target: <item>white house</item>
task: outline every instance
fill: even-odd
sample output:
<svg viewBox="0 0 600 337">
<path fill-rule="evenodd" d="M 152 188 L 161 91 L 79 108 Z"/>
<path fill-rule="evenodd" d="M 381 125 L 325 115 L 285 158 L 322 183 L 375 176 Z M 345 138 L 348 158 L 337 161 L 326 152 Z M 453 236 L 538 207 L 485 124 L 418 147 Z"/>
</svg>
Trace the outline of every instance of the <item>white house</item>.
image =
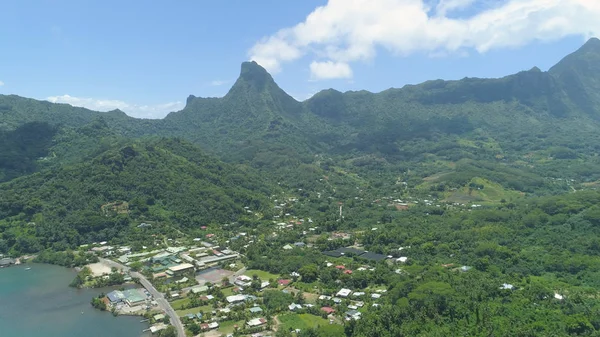
<svg viewBox="0 0 600 337">
<path fill-rule="evenodd" d="M 347 297 L 353 292 L 349 289 L 343 288 L 336 294 L 336 296 L 341 297 Z"/>
</svg>

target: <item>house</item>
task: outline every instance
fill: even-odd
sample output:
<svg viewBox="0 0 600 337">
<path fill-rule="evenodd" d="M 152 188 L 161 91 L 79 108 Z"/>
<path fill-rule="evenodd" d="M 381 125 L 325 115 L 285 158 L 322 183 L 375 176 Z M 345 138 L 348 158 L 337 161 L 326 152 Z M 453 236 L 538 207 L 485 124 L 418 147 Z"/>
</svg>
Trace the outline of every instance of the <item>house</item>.
<svg viewBox="0 0 600 337">
<path fill-rule="evenodd" d="M 197 312 L 195 316 L 200 320 L 202 319 L 203 315 L 201 312 Z"/>
<path fill-rule="evenodd" d="M 262 313 L 263 311 L 261 307 L 257 306 L 250 308 L 249 311 L 254 314 L 258 313 Z"/>
<path fill-rule="evenodd" d="M 320 295 L 318 299 L 321 300 L 331 300 L 331 296 L 324 295 Z"/>
<path fill-rule="evenodd" d="M 269 287 L 270 283 L 268 281 L 264 281 L 262 282 L 261 283 L 260 290 L 261 288 L 261 290 L 266 288 Z"/>
<path fill-rule="evenodd" d="M 166 273 L 172 276 L 179 275 L 181 275 L 188 272 L 194 272 L 195 268 L 194 269 L 194 265 L 188 263 L 185 263 L 174 266 L 168 268 Z"/>
<path fill-rule="evenodd" d="M 507 290 L 513 290 L 516 288 L 511 284 L 504 283 L 500 288 L 500 289 Z"/>
<path fill-rule="evenodd" d="M 278 279 L 278 284 L 282 286 L 288 286 L 290 284 L 291 280 L 287 279 L 280 279 L 279 281 Z"/>
<path fill-rule="evenodd" d="M 237 303 L 242 302 L 246 300 L 246 295 L 241 295 L 241 294 L 239 295 L 234 295 L 226 297 L 226 301 L 231 304 L 232 303 Z"/>
<path fill-rule="evenodd" d="M 336 296 L 341 297 L 347 297 L 353 292 L 349 289 L 343 288 L 341 290 L 337 292 Z"/>
<path fill-rule="evenodd" d="M 326 314 L 330 314 L 335 313 L 335 309 L 334 309 L 330 307 L 322 307 L 321 310 L 322 311 L 326 313 Z"/>
<path fill-rule="evenodd" d="M 356 310 L 359 308 L 355 305 L 348 305 L 348 309 Z"/>
<path fill-rule="evenodd" d="M 252 278 L 245 275 L 241 275 L 237 277 L 234 283 L 235 284 L 242 287 L 249 287 L 251 284 Z"/>
<path fill-rule="evenodd" d="M 381 296 L 381 294 L 380 294 L 374 293 L 376 294 L 372 294 L 371 297 L 373 299 L 379 299 Z"/>
<path fill-rule="evenodd" d="M 336 304 L 341 304 L 342 300 L 339 298 L 335 297 L 331 299 L 333 300 L 332 301 Z"/>
<path fill-rule="evenodd" d="M 302 309 L 302 305 L 293 303 L 288 306 L 288 307 L 290 311 L 295 311 L 297 309 Z"/>
<path fill-rule="evenodd" d="M 266 319 L 264 318 L 255 318 L 248 321 L 247 324 L 250 327 L 255 327 L 263 325 L 267 323 Z"/>
<path fill-rule="evenodd" d="M 208 324 L 208 328 L 211 329 L 215 329 L 219 327 L 219 324 L 216 322 L 212 322 Z"/>
<path fill-rule="evenodd" d="M 409 259 L 408 258 L 403 256 L 404 257 L 398 257 L 400 258 L 396 259 L 396 262 L 401 263 L 407 263 L 405 262 Z"/>
<path fill-rule="evenodd" d="M 352 270 L 346 269 L 348 270 L 344 270 L 344 274 L 352 274 Z"/>
<path fill-rule="evenodd" d="M 338 265 L 334 267 L 337 269 L 340 270 L 345 270 L 345 266 L 341 265 Z"/>
<path fill-rule="evenodd" d="M 387 256 L 384 255 L 371 252 L 367 252 L 359 256 L 362 258 L 375 261 L 381 261 L 387 259 Z"/>
<path fill-rule="evenodd" d="M 361 318 L 361 314 L 359 311 L 355 310 L 350 310 L 345 313 L 347 321 L 348 320 L 357 320 Z"/>
<path fill-rule="evenodd" d="M 210 289 L 206 286 L 195 286 L 191 288 L 192 293 L 196 294 L 206 292 Z"/>
<path fill-rule="evenodd" d="M 284 246 L 283 247 L 284 250 L 290 250 L 294 248 L 290 245 L 288 244 Z"/>
<path fill-rule="evenodd" d="M 300 248 L 305 247 L 306 244 L 303 242 L 298 242 L 294 243 L 294 247 L 295 246 Z"/>
<path fill-rule="evenodd" d="M 165 315 L 163 314 L 158 314 L 154 316 L 153 315 L 153 319 L 156 321 L 162 321 L 165 317 Z"/>
</svg>

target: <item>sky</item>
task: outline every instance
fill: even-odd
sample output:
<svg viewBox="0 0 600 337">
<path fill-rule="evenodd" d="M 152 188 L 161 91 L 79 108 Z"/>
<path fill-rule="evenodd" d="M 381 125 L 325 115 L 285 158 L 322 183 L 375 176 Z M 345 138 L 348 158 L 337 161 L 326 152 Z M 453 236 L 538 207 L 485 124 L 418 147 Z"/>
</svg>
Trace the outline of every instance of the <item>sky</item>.
<svg viewBox="0 0 600 337">
<path fill-rule="evenodd" d="M 600 35 L 600 0 L 312 0 L 292 1 L 270 0 L 183 0 L 173 1 L 113 0 L 91 1 L 69 0 L 3 0 L 0 13 L 0 94 L 11 94 L 105 111 L 120 109 L 131 116 L 143 118 L 161 118 L 184 107 L 187 96 L 218 97 L 225 95 L 238 76 L 241 62 L 255 60 L 269 71 L 280 86 L 297 100 L 305 100 L 323 89 L 380 91 L 433 79 L 453 80 L 468 77 L 500 77 L 536 66 L 545 71 L 590 38 Z"/>
</svg>

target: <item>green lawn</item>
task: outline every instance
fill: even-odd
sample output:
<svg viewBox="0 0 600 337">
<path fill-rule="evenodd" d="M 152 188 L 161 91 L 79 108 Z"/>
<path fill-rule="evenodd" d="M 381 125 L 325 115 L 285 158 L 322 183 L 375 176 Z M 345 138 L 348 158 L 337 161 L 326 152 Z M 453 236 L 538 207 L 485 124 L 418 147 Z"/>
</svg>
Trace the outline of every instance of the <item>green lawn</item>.
<svg viewBox="0 0 600 337">
<path fill-rule="evenodd" d="M 205 305 L 207 306 L 203 306 L 189 309 L 181 310 L 176 310 L 176 314 L 177 312 L 178 316 L 183 317 L 188 314 L 195 314 L 201 311 L 205 313 L 208 312 L 210 312 L 214 310 L 211 305 Z"/>
<path fill-rule="evenodd" d="M 267 281 L 272 278 L 273 279 L 277 280 L 280 276 L 280 275 L 270 273 L 265 271 L 259 270 L 248 270 L 243 274 L 250 277 L 253 277 L 253 275 L 257 275 L 261 280 L 266 281 Z"/>
<path fill-rule="evenodd" d="M 181 308 L 189 304 L 190 300 L 189 298 L 183 298 L 181 299 L 175 300 L 171 302 L 171 306 L 176 310 Z"/>
<path fill-rule="evenodd" d="M 236 321 L 230 320 L 232 321 L 224 321 L 219 323 L 219 327 L 218 331 L 223 334 L 228 334 L 233 333 L 235 324 L 239 327 L 243 327 L 244 323 L 244 320 Z"/>
<path fill-rule="evenodd" d="M 299 329 L 304 330 L 308 328 L 315 328 L 318 326 L 322 326 L 329 325 L 329 321 L 321 317 L 310 314 L 285 314 L 278 317 L 278 318 L 281 323 L 280 329 L 288 330 L 293 329 Z"/>
<path fill-rule="evenodd" d="M 229 288 L 222 289 L 222 294 L 223 292 L 224 296 L 229 296 L 233 295 L 233 291 L 234 287 L 227 287 Z"/>
<path fill-rule="evenodd" d="M 183 298 L 175 300 L 171 302 L 170 302 L 172 307 L 176 310 L 188 305 L 190 303 L 191 299 L 189 298 Z"/>
</svg>

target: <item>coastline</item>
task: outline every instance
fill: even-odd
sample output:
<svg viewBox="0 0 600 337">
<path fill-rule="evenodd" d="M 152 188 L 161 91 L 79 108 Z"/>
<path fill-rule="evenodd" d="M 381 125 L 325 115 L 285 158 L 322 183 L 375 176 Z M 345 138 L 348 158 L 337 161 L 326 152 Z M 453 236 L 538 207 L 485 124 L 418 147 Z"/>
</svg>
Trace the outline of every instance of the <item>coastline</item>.
<svg viewBox="0 0 600 337">
<path fill-rule="evenodd" d="M 30 263 L 24 264 L 22 260 L 20 264 L 0 271 L 0 292 L 4 303 L 0 303 L 0 325 L 3 331 L 2 336 L 6 332 L 8 336 L 36 337 L 83 336 L 98 337 L 108 335 L 118 337 L 150 336 L 143 332 L 150 326 L 141 318 L 125 316 L 116 320 L 114 315 L 94 309 L 90 303 L 91 299 L 114 288 L 93 288 L 79 289 L 67 287 L 74 274 L 74 269 L 45 263 Z M 93 333 L 86 333 L 91 329 Z M 39 333 L 44 330 L 44 334 Z"/>
</svg>

